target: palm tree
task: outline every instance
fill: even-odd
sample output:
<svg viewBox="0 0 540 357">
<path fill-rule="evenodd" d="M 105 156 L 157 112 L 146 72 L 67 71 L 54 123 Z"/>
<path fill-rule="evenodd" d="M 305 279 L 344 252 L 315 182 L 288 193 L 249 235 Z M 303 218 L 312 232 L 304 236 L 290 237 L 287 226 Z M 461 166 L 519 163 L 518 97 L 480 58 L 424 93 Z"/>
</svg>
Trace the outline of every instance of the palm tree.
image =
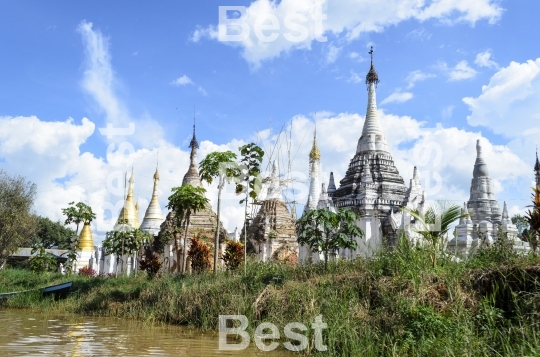
<svg viewBox="0 0 540 357">
<path fill-rule="evenodd" d="M 168 198 L 169 202 L 166 208 L 174 210 L 177 217 L 185 222 L 185 233 L 183 253 L 183 263 L 181 272 L 185 273 L 186 268 L 187 250 L 188 245 L 187 240 L 191 214 L 204 209 L 207 207 L 209 201 L 205 196 L 206 190 L 202 187 L 197 187 L 187 184 L 182 186 L 172 188 L 172 195 Z"/>
<path fill-rule="evenodd" d="M 217 221 L 215 234 L 214 261 L 214 274 L 217 270 L 217 266 L 219 246 L 220 215 L 221 195 L 225 183 L 230 183 L 233 177 L 238 176 L 235 160 L 237 155 L 230 151 L 225 152 L 213 152 L 207 155 L 199 164 L 200 174 L 201 179 L 210 184 L 212 183 L 214 178 L 218 178 L 218 192 L 217 215 Z"/>
<path fill-rule="evenodd" d="M 421 228 L 416 230 L 422 237 L 432 245 L 431 259 L 434 267 L 437 265 L 437 253 L 441 239 L 447 236 L 447 234 L 454 222 L 469 215 L 461 213 L 461 207 L 443 200 L 438 200 L 429 205 L 425 213 L 405 207 L 401 209 L 408 213 L 420 223 Z"/>
</svg>

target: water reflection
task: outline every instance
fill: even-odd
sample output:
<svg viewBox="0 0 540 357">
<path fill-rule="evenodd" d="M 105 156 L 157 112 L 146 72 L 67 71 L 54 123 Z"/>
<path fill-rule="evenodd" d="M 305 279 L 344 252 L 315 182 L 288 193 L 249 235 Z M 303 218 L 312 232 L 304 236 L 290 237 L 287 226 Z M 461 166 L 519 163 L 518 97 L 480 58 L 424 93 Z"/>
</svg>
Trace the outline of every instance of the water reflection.
<svg viewBox="0 0 540 357">
<path fill-rule="evenodd" d="M 197 330 L 179 326 L 154 326 L 140 322 L 111 318 L 106 318 L 79 316 L 51 316 L 44 314 L 38 314 L 25 310 L 0 310 L 0 356 L 41 356 L 45 354 L 57 356 L 208 356 L 278 356 L 293 355 L 284 350 L 271 352 L 261 352 L 253 347 L 243 351 L 217 351 L 218 344 L 217 333 L 202 333 Z"/>
</svg>

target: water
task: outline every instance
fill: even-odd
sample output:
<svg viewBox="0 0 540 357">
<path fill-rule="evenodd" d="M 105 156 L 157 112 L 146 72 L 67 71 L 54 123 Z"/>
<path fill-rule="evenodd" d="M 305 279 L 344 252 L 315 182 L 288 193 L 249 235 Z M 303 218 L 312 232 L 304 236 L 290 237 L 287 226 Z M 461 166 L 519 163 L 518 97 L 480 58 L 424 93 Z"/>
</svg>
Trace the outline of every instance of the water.
<svg viewBox="0 0 540 357">
<path fill-rule="evenodd" d="M 218 332 L 203 333 L 195 329 L 179 326 L 157 326 L 135 321 L 112 318 L 89 317 L 85 316 L 37 314 L 27 310 L 0 310 L 0 356 L 41 356 L 45 355 L 62 356 L 188 356 L 287 356 L 292 354 L 283 349 L 270 352 L 262 352 L 252 345 L 244 351 L 218 351 Z"/>
</svg>

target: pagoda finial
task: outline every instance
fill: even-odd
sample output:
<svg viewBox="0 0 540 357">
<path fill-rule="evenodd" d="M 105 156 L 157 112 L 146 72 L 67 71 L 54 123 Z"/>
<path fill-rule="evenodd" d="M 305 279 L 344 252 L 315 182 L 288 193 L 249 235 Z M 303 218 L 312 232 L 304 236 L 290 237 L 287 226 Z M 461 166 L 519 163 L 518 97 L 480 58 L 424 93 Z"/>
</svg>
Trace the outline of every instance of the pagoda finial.
<svg viewBox="0 0 540 357">
<path fill-rule="evenodd" d="M 195 105 L 194 108 L 194 117 L 193 132 L 193 136 L 191 141 L 189 147 L 193 149 L 198 149 L 199 147 L 198 140 L 197 142 L 196 135 L 196 126 L 195 109 Z"/>
<path fill-rule="evenodd" d="M 315 125 L 314 136 L 313 145 L 310 153 L 309 156 L 310 159 L 320 159 L 320 152 L 317 146 L 316 139 L 316 127 Z"/>
<path fill-rule="evenodd" d="M 371 64 L 370 69 L 367 75 L 366 76 L 366 85 L 368 85 L 368 90 L 371 83 L 372 83 L 376 86 L 379 82 L 378 74 L 377 73 L 374 67 L 373 60 L 373 45 L 368 53 L 369 53 L 371 57 Z"/>
</svg>

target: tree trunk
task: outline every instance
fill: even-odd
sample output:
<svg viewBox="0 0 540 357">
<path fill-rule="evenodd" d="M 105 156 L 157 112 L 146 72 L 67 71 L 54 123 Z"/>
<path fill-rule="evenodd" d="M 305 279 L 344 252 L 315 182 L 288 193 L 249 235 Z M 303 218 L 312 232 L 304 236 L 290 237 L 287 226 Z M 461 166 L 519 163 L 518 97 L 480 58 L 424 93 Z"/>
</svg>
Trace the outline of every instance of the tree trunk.
<svg viewBox="0 0 540 357">
<path fill-rule="evenodd" d="M 223 183 L 221 178 L 220 181 L 218 189 L 218 193 L 217 214 L 217 220 L 215 236 L 214 263 L 214 274 L 216 274 L 217 270 L 218 255 L 219 249 L 219 240 L 220 218 L 220 212 L 221 194 L 223 186 Z"/>
<path fill-rule="evenodd" d="M 187 240 L 188 232 L 190 221 L 190 216 L 188 213 L 186 224 L 185 236 L 184 241 L 183 255 L 182 268 L 182 273 L 183 275 L 186 271 L 187 259 L 187 247 L 188 245 Z"/>
</svg>

